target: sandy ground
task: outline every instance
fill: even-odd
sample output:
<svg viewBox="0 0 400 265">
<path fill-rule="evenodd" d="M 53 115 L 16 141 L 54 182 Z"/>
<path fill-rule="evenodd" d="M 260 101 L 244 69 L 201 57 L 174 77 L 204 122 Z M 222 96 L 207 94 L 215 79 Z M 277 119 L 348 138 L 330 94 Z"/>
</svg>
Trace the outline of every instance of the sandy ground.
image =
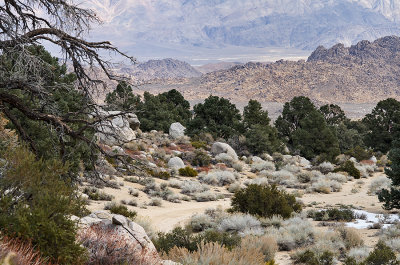
<svg viewBox="0 0 400 265">
<path fill-rule="evenodd" d="M 226 210 L 230 205 L 230 198 L 209 202 L 183 201 L 180 203 L 174 203 L 163 201 L 161 206 L 140 206 L 147 203 L 151 200 L 146 194 L 140 191 L 140 195 L 137 199 L 139 207 L 128 206 L 128 208 L 137 212 L 139 216 L 146 217 L 152 224 L 156 231 L 160 231 L 167 232 L 177 226 L 184 225 L 192 215 L 203 212 L 209 208 L 215 208 L 219 206 Z M 350 181 L 342 185 L 342 191 L 328 194 L 314 193 L 304 194 L 301 199 L 307 207 L 303 210 L 325 208 L 342 205 L 351 206 L 365 210 L 372 213 L 385 213 L 376 195 L 368 195 L 368 189 L 372 179 L 384 173 L 378 172 L 365 179 Z M 122 182 L 125 184 L 118 189 L 106 188 L 103 191 L 115 197 L 114 201 L 127 200 L 134 199 L 128 192 L 129 188 L 135 188 L 140 190 L 143 186 L 125 181 L 121 178 L 117 178 L 118 182 Z M 372 248 L 378 242 L 377 230 L 363 229 L 358 230 L 363 239 L 366 246 Z M 278 252 L 276 256 L 276 262 L 281 265 L 292 264 L 289 252 Z M 101 201 L 92 201 L 88 208 L 92 211 L 102 210 L 107 202 Z M 224 187 L 219 188 L 213 188 L 211 189 L 228 197 L 229 194 Z M 326 231 L 332 228 L 318 226 L 318 222 L 314 222 L 317 230 Z M 254 178 L 253 174 L 249 173 L 247 177 Z M 156 182 L 161 183 L 166 181 L 157 179 Z M 179 194 L 179 190 L 172 189 L 175 193 Z"/>
</svg>

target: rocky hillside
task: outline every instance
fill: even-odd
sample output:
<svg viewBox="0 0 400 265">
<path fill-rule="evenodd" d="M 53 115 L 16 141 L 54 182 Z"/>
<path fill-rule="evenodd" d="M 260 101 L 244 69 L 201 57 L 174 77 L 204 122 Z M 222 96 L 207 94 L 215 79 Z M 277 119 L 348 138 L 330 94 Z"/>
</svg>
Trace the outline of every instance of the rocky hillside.
<svg viewBox="0 0 400 265">
<path fill-rule="evenodd" d="M 187 63 L 182 61 L 166 58 L 168 59 L 156 60 L 150 60 L 146 62 L 139 63 L 135 65 L 131 66 L 120 66 L 112 70 L 116 72 L 130 77 L 134 80 L 143 81 L 143 80 L 158 79 L 180 78 L 187 77 L 189 78 L 194 77 L 199 77 L 202 73 L 197 70 Z"/>
<path fill-rule="evenodd" d="M 144 88 L 156 91 L 175 88 L 183 92 L 187 98 L 194 100 L 204 99 L 210 94 L 227 97 L 236 102 L 247 101 L 250 97 L 264 102 L 268 101 L 286 102 L 294 96 L 305 95 L 318 102 L 325 103 L 372 103 L 389 97 L 400 98 L 400 37 L 391 36 L 379 39 L 373 42 L 363 41 L 350 47 L 338 44 L 329 49 L 318 47 L 306 61 L 302 60 L 296 62 L 281 60 L 271 64 L 255 63 L 248 63 L 242 66 L 236 66 L 226 70 L 222 70 L 206 74 L 201 77 L 176 81 L 172 80 L 162 85 L 153 84 Z"/>
</svg>

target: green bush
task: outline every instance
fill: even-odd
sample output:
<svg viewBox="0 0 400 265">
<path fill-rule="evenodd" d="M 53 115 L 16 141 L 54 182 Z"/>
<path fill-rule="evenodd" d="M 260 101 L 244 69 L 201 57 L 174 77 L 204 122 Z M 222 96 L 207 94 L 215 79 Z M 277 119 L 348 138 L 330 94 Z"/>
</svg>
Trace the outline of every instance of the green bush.
<svg viewBox="0 0 400 265">
<path fill-rule="evenodd" d="M 3 158 L 7 162 L 7 166 L 1 170 L 0 187 L 0 228 L 2 234 L 30 241 L 41 252 L 42 256 L 47 257 L 59 264 L 78 264 L 82 261 L 85 250 L 75 241 L 77 229 L 76 223 L 69 218 L 72 215 L 82 216 L 87 214 L 84 203 L 79 197 L 76 186 L 67 181 L 68 168 L 59 161 L 53 160 L 49 161 L 37 160 L 34 154 L 23 147 L 16 147 L 5 151 L 0 149 L 0 162 Z"/>
<path fill-rule="evenodd" d="M 343 164 L 343 165 L 338 168 L 335 169 L 334 172 L 341 172 L 339 171 L 347 172 L 348 174 L 356 179 L 360 179 L 361 175 L 360 171 L 355 167 L 353 162 L 349 160 Z"/>
<path fill-rule="evenodd" d="M 201 166 L 201 167 L 210 165 L 211 161 L 211 159 L 209 155 L 203 151 L 199 150 L 195 150 L 194 152 L 195 154 L 191 162 L 192 165 L 197 166 Z"/>
<path fill-rule="evenodd" d="M 278 190 L 275 185 L 269 186 L 263 186 L 254 184 L 250 184 L 247 188 L 239 190 L 235 193 L 232 199 L 232 206 L 231 211 L 236 211 L 264 217 L 271 217 L 274 215 L 279 215 L 285 218 L 289 218 L 293 212 L 300 212 L 302 207 L 296 200 L 296 197 L 283 191 Z"/>
<path fill-rule="evenodd" d="M 113 214 L 118 214 L 122 215 L 131 219 L 135 218 L 137 214 L 135 211 L 131 211 L 124 205 L 113 203 L 109 205 L 106 205 L 105 209 L 110 211 Z"/>
<path fill-rule="evenodd" d="M 359 161 L 366 160 L 370 159 L 373 155 L 373 153 L 371 150 L 367 150 L 359 146 L 357 146 L 353 148 L 346 152 L 345 153 L 345 154 L 355 158 Z"/>
<path fill-rule="evenodd" d="M 192 168 L 188 166 L 184 168 L 180 168 L 179 170 L 179 174 L 182 176 L 191 177 L 196 177 L 198 174 L 198 172 Z"/>
<path fill-rule="evenodd" d="M 310 250 L 306 250 L 306 251 L 298 255 L 295 260 L 295 263 L 297 263 L 309 265 L 332 265 L 333 263 L 333 253 L 329 252 L 330 251 L 325 251 L 319 256 Z"/>
<path fill-rule="evenodd" d="M 167 171 L 156 170 L 148 169 L 147 172 L 150 176 L 161 179 L 166 180 L 170 179 L 171 177 L 170 173 L 166 172 Z"/>
<path fill-rule="evenodd" d="M 354 214 L 352 210 L 348 209 L 342 209 L 333 208 L 329 209 L 320 211 L 314 211 L 309 213 L 308 216 L 309 217 L 316 221 L 340 221 L 349 222 L 353 220 L 354 218 Z"/>
<path fill-rule="evenodd" d="M 191 143 L 193 147 L 195 147 L 197 149 L 207 149 L 207 143 L 204 141 L 192 141 Z"/>
<path fill-rule="evenodd" d="M 364 262 L 361 263 L 361 265 L 382 265 L 380 264 L 396 265 L 400 264 L 399 260 L 398 262 L 396 256 L 396 255 L 392 250 L 391 248 L 387 246 L 382 242 L 380 241 L 375 247 L 374 249 L 369 255 Z"/>
<path fill-rule="evenodd" d="M 83 193 L 88 195 L 89 199 L 97 201 L 99 200 L 110 201 L 114 198 L 114 196 L 106 194 L 107 193 L 102 192 L 95 188 L 84 187 Z"/>
<path fill-rule="evenodd" d="M 186 248 L 190 251 L 195 251 L 198 249 L 198 245 L 202 242 L 206 243 L 211 242 L 216 242 L 228 248 L 228 249 L 232 249 L 240 244 L 241 240 L 240 236 L 236 234 L 232 234 L 225 232 L 220 232 L 216 230 L 208 230 L 202 233 L 197 234 L 193 234 L 191 230 L 178 227 L 167 233 L 162 232 L 158 233 L 158 236 L 153 242 L 159 252 L 167 253 L 174 247 Z"/>
</svg>

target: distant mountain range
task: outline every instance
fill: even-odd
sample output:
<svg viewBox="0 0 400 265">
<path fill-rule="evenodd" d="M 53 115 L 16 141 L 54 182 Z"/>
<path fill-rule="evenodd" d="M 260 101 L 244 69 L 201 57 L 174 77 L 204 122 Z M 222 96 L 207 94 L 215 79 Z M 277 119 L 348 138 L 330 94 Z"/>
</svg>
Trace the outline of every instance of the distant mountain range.
<svg viewBox="0 0 400 265">
<path fill-rule="evenodd" d="M 320 45 L 331 46 L 337 43 L 342 43 L 348 46 L 362 40 L 373 40 L 380 37 L 391 35 L 400 35 L 400 0 L 241 0 L 90 0 L 85 2 L 87 6 L 94 9 L 105 22 L 102 26 L 94 30 L 94 37 L 111 40 L 124 49 L 134 55 L 149 54 L 158 54 L 160 49 L 165 57 L 170 53 L 175 54 L 186 49 L 221 49 L 225 47 L 275 47 L 298 48 L 308 50 L 313 50 Z"/>
<path fill-rule="evenodd" d="M 350 47 L 346 47 L 342 44 L 338 44 L 329 49 L 320 46 L 309 56 L 308 60 L 290 61 L 281 60 L 274 63 L 250 63 L 235 66 L 226 70 L 220 70 L 204 74 L 198 77 L 162 80 L 153 80 L 148 84 L 140 87 L 141 90 L 146 90 L 156 93 L 175 88 L 182 92 L 186 97 L 194 102 L 202 100 L 211 94 L 228 98 L 235 102 L 245 102 L 252 98 L 264 102 L 288 102 L 292 97 L 302 95 L 307 96 L 320 103 L 375 103 L 390 96 L 400 100 L 400 38 L 395 36 L 388 36 L 372 42 L 362 41 Z"/>
</svg>

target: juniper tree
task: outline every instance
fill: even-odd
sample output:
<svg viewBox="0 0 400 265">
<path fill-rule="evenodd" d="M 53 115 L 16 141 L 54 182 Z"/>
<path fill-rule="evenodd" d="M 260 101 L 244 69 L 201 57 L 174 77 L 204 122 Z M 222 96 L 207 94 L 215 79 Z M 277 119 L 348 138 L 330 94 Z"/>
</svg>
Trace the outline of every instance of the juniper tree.
<svg viewBox="0 0 400 265">
<path fill-rule="evenodd" d="M 18 133 L 21 139 L 28 143 L 31 149 L 36 155 L 40 157 L 42 143 L 33 135 L 37 132 L 31 130 L 32 126 L 28 127 L 24 124 L 41 122 L 40 128 L 45 130 L 44 134 L 49 133 L 56 136 L 51 138 L 58 141 L 47 147 L 58 146 L 59 154 L 62 159 L 68 158 L 66 152 L 68 148 L 78 146 L 83 143 L 89 147 L 90 157 L 94 157 L 96 150 L 101 150 L 95 142 L 94 133 L 102 120 L 107 119 L 106 115 L 100 116 L 93 96 L 95 91 L 104 87 L 104 81 L 97 79 L 93 73 L 102 70 L 109 79 L 119 79 L 108 71 L 110 63 L 99 55 L 99 51 L 108 51 L 132 59 L 121 52 L 108 41 L 91 42 L 85 39 L 85 34 L 90 28 L 91 24 L 101 22 L 92 10 L 82 8 L 72 2 L 64 0 L 55 1 L 51 0 L 5 0 L 0 2 L 0 113 L 4 114 Z M 61 49 L 63 61 L 70 61 L 74 80 L 65 80 L 67 74 L 61 67 L 55 66 L 54 60 L 39 56 L 35 47 L 49 43 Z M 73 108 L 63 108 L 60 101 L 69 96 L 79 96 L 79 107 Z"/>
</svg>

